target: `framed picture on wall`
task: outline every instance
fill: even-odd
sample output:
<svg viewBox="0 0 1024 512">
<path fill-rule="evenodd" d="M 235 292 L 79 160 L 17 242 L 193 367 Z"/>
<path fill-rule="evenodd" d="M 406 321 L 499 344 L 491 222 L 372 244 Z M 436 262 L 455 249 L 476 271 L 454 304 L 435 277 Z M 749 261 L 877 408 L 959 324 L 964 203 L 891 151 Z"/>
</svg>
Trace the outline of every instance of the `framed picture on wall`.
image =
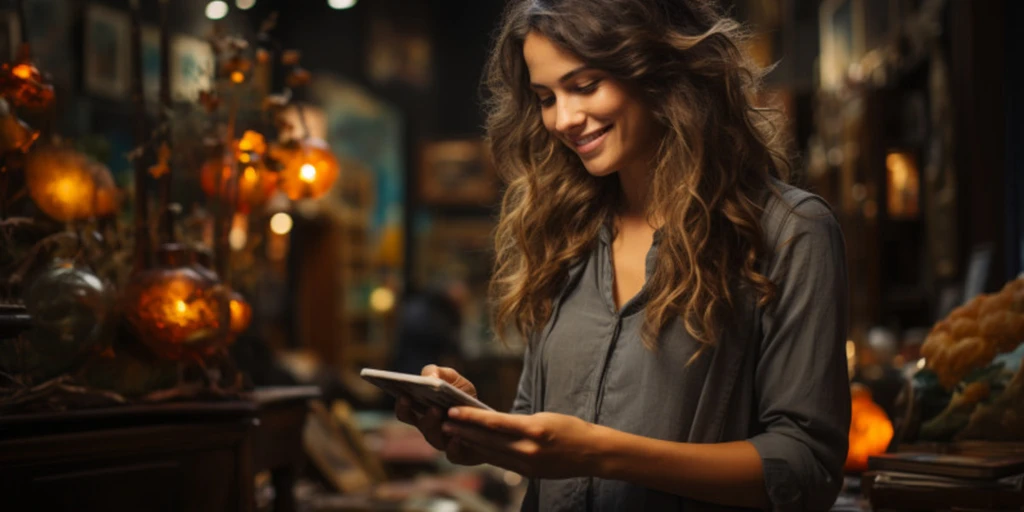
<svg viewBox="0 0 1024 512">
<path fill-rule="evenodd" d="M 173 101 L 183 101 L 192 102 L 197 100 L 201 91 L 208 90 L 211 86 L 215 70 L 215 58 L 210 44 L 202 39 L 180 35 L 172 38 L 171 47 L 171 68 L 170 73 L 172 97 Z"/>
<path fill-rule="evenodd" d="M 130 29 L 130 20 L 127 13 L 99 5 L 88 4 L 85 16 L 84 79 L 85 90 L 90 94 L 117 100 L 127 100 L 129 91 Z"/>
<path fill-rule="evenodd" d="M 497 176 L 486 146 L 482 139 L 456 139 L 452 140 L 433 141 L 423 144 L 420 153 L 419 171 L 417 176 L 419 197 L 423 204 L 449 206 L 491 206 L 498 200 L 499 185 Z"/>
</svg>

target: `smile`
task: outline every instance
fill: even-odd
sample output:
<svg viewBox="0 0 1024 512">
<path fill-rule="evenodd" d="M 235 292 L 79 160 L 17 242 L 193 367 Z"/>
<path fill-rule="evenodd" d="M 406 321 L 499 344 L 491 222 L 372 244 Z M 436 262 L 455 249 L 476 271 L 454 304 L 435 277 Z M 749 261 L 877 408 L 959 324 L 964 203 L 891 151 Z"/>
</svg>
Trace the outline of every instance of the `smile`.
<svg viewBox="0 0 1024 512">
<path fill-rule="evenodd" d="M 586 136 L 572 140 L 576 150 L 581 155 L 592 151 L 598 148 L 613 125 L 609 125 Z"/>
</svg>

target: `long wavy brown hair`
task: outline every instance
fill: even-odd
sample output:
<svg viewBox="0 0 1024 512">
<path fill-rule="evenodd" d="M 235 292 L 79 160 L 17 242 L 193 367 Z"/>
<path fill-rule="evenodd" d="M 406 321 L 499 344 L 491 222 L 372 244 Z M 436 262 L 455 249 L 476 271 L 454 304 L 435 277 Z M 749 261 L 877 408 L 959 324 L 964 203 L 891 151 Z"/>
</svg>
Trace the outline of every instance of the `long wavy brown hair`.
<svg viewBox="0 0 1024 512">
<path fill-rule="evenodd" d="M 709 2 L 697 0 L 521 0 L 509 4 L 485 70 L 484 83 L 488 141 L 499 172 L 507 186 L 496 233 L 496 261 L 490 289 L 495 329 L 501 335 L 513 327 L 526 339 L 541 329 L 552 313 L 553 304 L 567 280 L 569 268 L 594 249 L 602 223 L 613 226 L 621 192 L 617 176 L 595 177 L 588 173 L 577 155 L 544 129 L 537 95 L 529 89 L 529 76 L 522 52 L 526 34 L 536 31 L 580 58 L 587 65 L 604 71 L 634 91 L 651 110 L 663 133 L 649 177 L 647 217 L 661 224 L 661 238 L 655 270 L 644 287 L 647 300 L 642 337 L 646 346 L 656 350 L 658 334 L 673 318 L 681 318 L 688 332 L 705 348 L 717 342 L 723 323 L 734 310 L 739 288 L 752 288 L 759 305 L 767 304 L 774 297 L 774 285 L 757 267 L 767 248 L 759 222 L 766 196 L 774 191 L 773 178 L 786 179 L 790 170 L 772 111 L 756 108 L 752 100 L 764 71 L 750 62 L 742 50 L 747 34 L 737 22 L 722 16 Z"/>
</svg>

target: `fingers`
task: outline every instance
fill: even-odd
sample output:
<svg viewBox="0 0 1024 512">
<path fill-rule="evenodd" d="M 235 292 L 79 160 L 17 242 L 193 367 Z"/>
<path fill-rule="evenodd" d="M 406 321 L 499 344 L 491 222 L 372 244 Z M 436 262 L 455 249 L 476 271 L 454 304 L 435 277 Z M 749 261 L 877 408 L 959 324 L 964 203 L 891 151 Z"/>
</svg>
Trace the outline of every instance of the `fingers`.
<svg viewBox="0 0 1024 512">
<path fill-rule="evenodd" d="M 455 422 L 447 421 L 442 424 L 442 433 L 450 439 L 455 438 L 471 444 L 474 448 L 483 448 L 490 452 L 496 452 L 508 455 L 528 455 L 534 453 L 537 447 L 533 441 L 516 436 L 478 427 L 470 424 L 462 424 Z"/>
<path fill-rule="evenodd" d="M 409 399 L 404 397 L 396 400 L 395 412 L 396 418 L 404 423 L 418 427 L 418 423 L 420 415 L 416 412 L 412 403 Z"/>
<path fill-rule="evenodd" d="M 427 376 L 439 378 L 445 381 L 464 392 L 474 397 L 477 397 L 477 392 L 475 386 L 468 380 L 463 377 L 454 369 L 447 367 L 442 367 L 431 364 L 424 367 L 421 373 L 423 376 Z"/>
<path fill-rule="evenodd" d="M 439 450 L 444 450 L 447 440 L 442 431 L 442 425 L 444 418 L 442 411 L 436 408 L 429 408 L 420 418 L 417 426 L 428 442 L 435 448 Z"/>
<path fill-rule="evenodd" d="M 452 460 L 452 450 L 456 450 L 456 457 L 464 457 L 476 464 L 484 462 L 525 475 L 529 473 L 528 464 L 516 454 L 492 447 L 486 443 L 478 442 L 468 438 L 452 437 L 448 447 L 449 460 L 455 463 L 469 465 L 469 463 Z"/>
<path fill-rule="evenodd" d="M 439 408 L 432 408 L 422 411 L 418 411 L 416 406 L 407 396 L 397 400 L 395 410 L 396 418 L 404 423 L 414 426 L 418 429 L 430 445 L 439 450 L 443 450 L 448 441 L 447 436 L 443 434 L 441 426 L 444 419 L 444 414 Z"/>
<path fill-rule="evenodd" d="M 456 438 L 449 437 L 444 451 L 449 461 L 455 464 L 470 466 L 482 464 L 485 460 L 482 456 L 467 445 Z"/>
<path fill-rule="evenodd" d="M 468 407 L 455 407 L 448 411 L 449 417 L 460 422 L 476 425 L 491 431 L 506 433 L 516 438 L 536 438 L 534 425 L 531 425 L 529 416 L 508 414 Z"/>
</svg>

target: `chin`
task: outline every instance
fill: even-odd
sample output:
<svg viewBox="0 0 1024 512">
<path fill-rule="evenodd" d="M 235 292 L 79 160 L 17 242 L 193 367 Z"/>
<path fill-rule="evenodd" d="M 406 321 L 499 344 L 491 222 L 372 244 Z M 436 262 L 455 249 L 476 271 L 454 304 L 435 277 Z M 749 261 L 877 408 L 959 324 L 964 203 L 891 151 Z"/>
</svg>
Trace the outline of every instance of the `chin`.
<svg viewBox="0 0 1024 512">
<path fill-rule="evenodd" d="M 617 167 L 610 162 L 600 161 L 604 159 L 597 159 L 591 162 L 584 161 L 583 163 L 584 167 L 590 175 L 597 177 L 604 177 L 613 174 L 617 171 Z"/>
</svg>

